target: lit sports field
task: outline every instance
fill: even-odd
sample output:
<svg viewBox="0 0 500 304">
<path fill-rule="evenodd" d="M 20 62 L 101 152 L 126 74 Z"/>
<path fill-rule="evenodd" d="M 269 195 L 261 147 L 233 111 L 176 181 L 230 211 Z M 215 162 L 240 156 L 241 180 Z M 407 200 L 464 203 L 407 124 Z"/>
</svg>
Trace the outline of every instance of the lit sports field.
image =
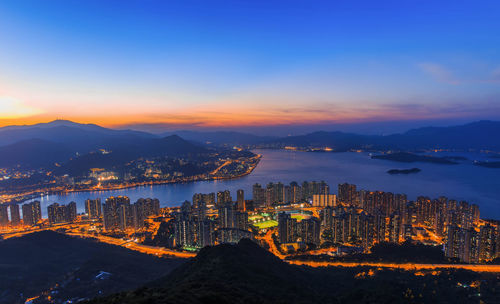
<svg viewBox="0 0 500 304">
<path fill-rule="evenodd" d="M 271 219 L 268 214 L 264 214 L 260 215 L 254 215 L 249 217 L 250 222 L 251 220 L 253 226 L 257 227 L 259 229 L 265 229 L 278 226 L 278 221 L 276 220 Z M 305 219 L 309 219 L 310 215 L 300 212 L 290 212 L 292 218 L 293 218 L 300 222 L 301 221 Z M 268 220 L 265 220 L 267 216 Z"/>
<path fill-rule="evenodd" d="M 255 215 L 253 216 L 249 216 L 249 221 L 255 221 L 262 220 L 263 218 L 263 216 L 259 215 Z"/>
<path fill-rule="evenodd" d="M 296 221 L 302 221 L 302 220 L 310 218 L 310 216 L 305 214 L 299 213 L 295 213 L 290 216 L 293 218 L 298 220 Z"/>
<path fill-rule="evenodd" d="M 258 223 L 253 223 L 253 225 L 260 229 L 264 229 L 272 227 L 276 227 L 278 224 L 279 223 L 275 220 L 269 220 Z"/>
</svg>

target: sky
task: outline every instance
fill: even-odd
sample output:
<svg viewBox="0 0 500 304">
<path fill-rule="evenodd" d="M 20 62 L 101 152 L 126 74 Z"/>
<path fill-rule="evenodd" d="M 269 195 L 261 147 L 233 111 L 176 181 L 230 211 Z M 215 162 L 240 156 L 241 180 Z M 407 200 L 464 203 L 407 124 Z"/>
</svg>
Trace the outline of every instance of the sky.
<svg viewBox="0 0 500 304">
<path fill-rule="evenodd" d="M 144 130 L 231 128 L 269 130 L 273 128 L 321 127 L 336 126 L 379 126 L 408 127 L 420 124 L 450 124 L 483 119 L 500 120 L 500 1 L 355 1 L 190 1 L 103 1 L 45 0 L 33 1 L 5 0 L 0 2 L 0 125 L 25 124 L 64 119 L 113 127 L 136 127 Z"/>
</svg>

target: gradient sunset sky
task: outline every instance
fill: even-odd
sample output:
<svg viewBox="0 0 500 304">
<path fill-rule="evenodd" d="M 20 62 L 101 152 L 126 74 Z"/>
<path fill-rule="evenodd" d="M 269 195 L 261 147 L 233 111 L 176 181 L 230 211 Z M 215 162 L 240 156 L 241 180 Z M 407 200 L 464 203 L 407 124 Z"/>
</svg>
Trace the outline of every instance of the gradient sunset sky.
<svg viewBox="0 0 500 304">
<path fill-rule="evenodd" d="M 173 128 L 280 125 L 323 125 L 395 121 L 500 119 L 500 1 L 184 1 L 96 1 L 48 0 L 30 1 L 6 0 L 0 2 L 0 125 L 32 123 L 60 118 L 108 126 L 139 125 L 159 125 Z"/>
</svg>

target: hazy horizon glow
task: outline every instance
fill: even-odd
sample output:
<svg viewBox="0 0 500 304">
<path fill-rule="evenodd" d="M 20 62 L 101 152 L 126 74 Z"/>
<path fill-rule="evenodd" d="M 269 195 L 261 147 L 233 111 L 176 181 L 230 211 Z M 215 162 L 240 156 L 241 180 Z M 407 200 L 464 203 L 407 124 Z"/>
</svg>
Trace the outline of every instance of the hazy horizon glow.
<svg viewBox="0 0 500 304">
<path fill-rule="evenodd" d="M 60 118 L 115 127 L 146 124 L 198 128 L 360 123 L 415 120 L 500 119 L 500 23 L 498 19 L 500 4 L 496 1 L 473 2 L 397 1 L 355 1 L 341 4 L 328 1 L 303 2 L 215 1 L 209 5 L 202 1 L 125 1 L 76 1 L 24 2 L 7 0 L 0 5 L 0 125 L 38 123 Z"/>
</svg>

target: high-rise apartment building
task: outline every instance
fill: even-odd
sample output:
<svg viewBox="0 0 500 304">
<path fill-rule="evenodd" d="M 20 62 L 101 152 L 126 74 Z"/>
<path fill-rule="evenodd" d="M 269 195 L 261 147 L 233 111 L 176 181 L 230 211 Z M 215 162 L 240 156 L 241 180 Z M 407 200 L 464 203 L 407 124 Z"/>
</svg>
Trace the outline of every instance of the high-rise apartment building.
<svg viewBox="0 0 500 304">
<path fill-rule="evenodd" d="M 11 221 L 11 225 L 13 226 L 17 226 L 21 224 L 20 208 L 18 204 L 11 204 L 9 207 L 10 211 Z"/>
<path fill-rule="evenodd" d="M 278 213 L 278 235 L 280 244 L 291 243 L 296 242 L 297 238 L 297 219 L 292 218 L 290 214 L 285 212 Z"/>
<path fill-rule="evenodd" d="M 335 207 L 337 204 L 337 198 L 335 194 L 314 194 L 313 197 L 313 201 L 312 206 L 315 207 L 328 207 L 326 206 Z"/>
<path fill-rule="evenodd" d="M 125 196 L 119 196 L 117 197 L 111 197 L 107 198 L 105 202 L 102 206 L 103 212 L 103 221 L 105 230 L 114 230 L 119 229 L 124 230 L 127 226 L 128 213 L 128 209 L 130 206 L 130 199 Z"/>
<path fill-rule="evenodd" d="M 246 210 L 244 194 L 244 190 L 240 189 L 238 189 L 237 192 L 237 206 L 238 210 L 244 211 Z"/>
<path fill-rule="evenodd" d="M 252 198 L 254 205 L 254 207 L 258 207 L 262 206 L 265 202 L 265 191 L 260 184 L 257 183 L 253 185 L 252 192 Z"/>
<path fill-rule="evenodd" d="M 357 201 L 358 197 L 356 189 L 356 185 L 352 184 L 345 183 L 343 184 L 339 184 L 338 187 L 338 200 L 342 203 L 349 205 L 355 205 Z"/>
<path fill-rule="evenodd" d="M 8 205 L 6 204 L 0 204 L 0 227 L 5 227 L 9 225 L 8 209 Z"/>
<path fill-rule="evenodd" d="M 96 199 L 87 199 L 85 202 L 85 212 L 91 220 L 92 219 L 98 219 L 101 217 L 102 213 L 102 209 L 100 197 Z"/>
<path fill-rule="evenodd" d="M 39 201 L 33 201 L 33 202 L 22 205 L 23 219 L 24 226 L 25 225 L 29 226 L 36 225 L 41 219 L 41 205 Z"/>
<path fill-rule="evenodd" d="M 226 203 L 232 202 L 232 198 L 231 197 L 229 189 L 224 191 L 219 191 L 217 194 L 217 206 L 220 206 Z"/>
</svg>

